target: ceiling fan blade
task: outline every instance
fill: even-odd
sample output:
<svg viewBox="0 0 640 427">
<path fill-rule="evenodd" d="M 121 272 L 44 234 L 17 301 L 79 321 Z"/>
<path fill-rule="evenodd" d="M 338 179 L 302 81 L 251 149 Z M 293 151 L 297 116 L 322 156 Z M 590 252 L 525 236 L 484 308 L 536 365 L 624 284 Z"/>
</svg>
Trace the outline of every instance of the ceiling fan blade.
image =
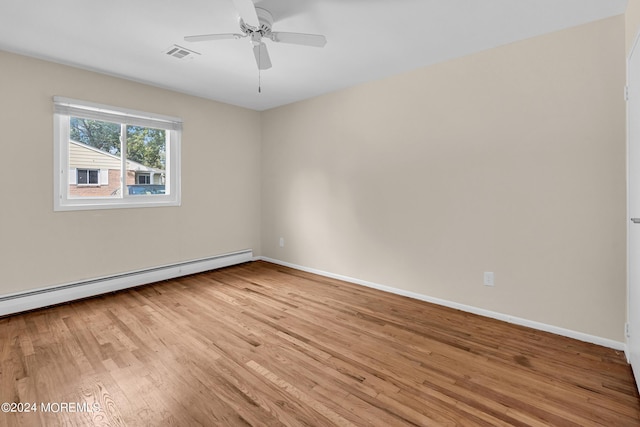
<svg viewBox="0 0 640 427">
<path fill-rule="evenodd" d="M 183 39 L 188 42 L 212 41 L 215 40 L 238 39 L 246 36 L 245 35 L 229 33 L 224 34 L 211 34 L 199 35 L 187 36 Z"/>
<path fill-rule="evenodd" d="M 256 60 L 257 65 L 260 70 L 265 70 L 271 68 L 272 66 L 268 51 L 266 45 L 262 42 L 258 43 L 260 44 L 254 45 L 253 49 Z"/>
<path fill-rule="evenodd" d="M 255 28 L 259 28 L 260 26 L 255 6 L 252 0 L 232 0 L 240 16 L 245 23 Z"/>
<path fill-rule="evenodd" d="M 326 37 L 322 35 L 310 34 L 299 33 L 283 32 L 272 32 L 269 37 L 275 42 L 289 43 L 315 47 L 324 47 L 326 44 Z"/>
</svg>

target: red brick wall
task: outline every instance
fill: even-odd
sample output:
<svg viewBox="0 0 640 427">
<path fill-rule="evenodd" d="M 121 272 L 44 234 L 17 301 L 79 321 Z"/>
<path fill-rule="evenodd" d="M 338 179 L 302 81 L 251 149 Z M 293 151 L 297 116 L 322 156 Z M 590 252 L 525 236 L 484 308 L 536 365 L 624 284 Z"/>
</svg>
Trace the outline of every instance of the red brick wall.
<svg viewBox="0 0 640 427">
<path fill-rule="evenodd" d="M 120 187 L 120 170 L 110 169 L 109 172 L 108 185 L 69 185 L 69 197 L 108 197 L 114 194 L 114 192 L 118 191 Z M 126 185 L 131 185 L 135 184 L 135 171 L 127 171 L 126 176 Z"/>
</svg>

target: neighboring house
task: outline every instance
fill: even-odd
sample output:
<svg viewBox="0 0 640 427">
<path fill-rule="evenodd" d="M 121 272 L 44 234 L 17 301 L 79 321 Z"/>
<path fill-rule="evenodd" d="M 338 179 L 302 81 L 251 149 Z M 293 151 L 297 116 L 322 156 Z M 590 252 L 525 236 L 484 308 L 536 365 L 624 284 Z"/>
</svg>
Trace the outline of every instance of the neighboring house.
<svg viewBox="0 0 640 427">
<path fill-rule="evenodd" d="M 80 197 L 103 197 L 118 194 L 120 190 L 120 181 L 122 160 L 120 156 L 114 155 L 82 143 L 69 140 L 69 195 Z M 154 192 L 163 192 L 165 181 L 165 171 L 145 166 L 137 162 L 128 160 L 126 164 L 125 184 L 130 194 L 143 194 L 146 188 Z"/>
</svg>

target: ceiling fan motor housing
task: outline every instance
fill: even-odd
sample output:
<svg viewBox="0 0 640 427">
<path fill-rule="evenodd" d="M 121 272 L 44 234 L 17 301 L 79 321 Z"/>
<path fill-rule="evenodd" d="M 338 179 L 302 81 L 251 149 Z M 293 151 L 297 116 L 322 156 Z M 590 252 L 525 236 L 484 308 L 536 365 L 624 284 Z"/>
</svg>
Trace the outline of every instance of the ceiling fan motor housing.
<svg viewBox="0 0 640 427">
<path fill-rule="evenodd" d="M 250 35 L 258 33 L 262 36 L 268 35 L 271 33 L 273 22 L 273 18 L 272 14 L 268 11 L 262 8 L 256 7 L 255 9 L 257 14 L 260 27 L 256 28 L 245 23 L 241 16 L 239 19 L 239 24 L 241 29 L 245 34 Z"/>
</svg>

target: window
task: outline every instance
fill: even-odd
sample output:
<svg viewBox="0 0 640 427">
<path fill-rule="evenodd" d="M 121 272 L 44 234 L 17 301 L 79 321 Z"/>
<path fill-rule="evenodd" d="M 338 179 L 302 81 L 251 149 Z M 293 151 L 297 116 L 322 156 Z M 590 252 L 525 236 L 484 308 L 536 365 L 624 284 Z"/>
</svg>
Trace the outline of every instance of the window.
<svg viewBox="0 0 640 427">
<path fill-rule="evenodd" d="M 151 178 L 150 174 L 146 173 L 140 173 L 136 174 L 136 184 L 143 185 L 151 184 Z"/>
<path fill-rule="evenodd" d="M 85 169 L 77 169 L 77 185 L 99 185 L 99 170 Z"/>
<path fill-rule="evenodd" d="M 66 210 L 166 206 L 180 206 L 180 166 L 179 162 L 181 130 L 182 121 L 177 118 L 108 106 L 54 96 L 54 143 L 55 147 L 54 210 Z"/>
</svg>

